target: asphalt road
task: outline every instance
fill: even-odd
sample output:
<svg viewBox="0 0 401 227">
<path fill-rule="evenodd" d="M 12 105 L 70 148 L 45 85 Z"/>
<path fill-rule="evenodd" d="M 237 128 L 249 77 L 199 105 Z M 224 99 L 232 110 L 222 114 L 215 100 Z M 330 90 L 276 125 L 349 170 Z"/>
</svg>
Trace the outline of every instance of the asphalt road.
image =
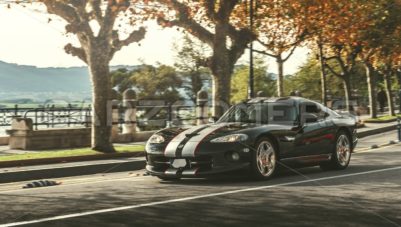
<svg viewBox="0 0 401 227">
<path fill-rule="evenodd" d="M 367 149 L 373 140 L 380 144 L 388 142 L 396 134 L 385 134 L 361 140 L 359 153 L 353 154 L 351 164 L 347 170 L 325 172 L 316 167 L 285 171 L 270 181 L 252 181 L 246 173 L 239 172 L 229 176 L 220 176 L 210 179 L 186 179 L 175 183 L 163 182 L 153 177 L 143 175 L 143 171 L 84 176 L 58 179 L 64 183 L 58 186 L 30 189 L 21 189 L 22 183 L 0 184 L 0 226 L 9 226 L 21 224 L 28 224 L 32 226 L 401 226 L 401 144 L 393 145 L 373 150 Z"/>
</svg>

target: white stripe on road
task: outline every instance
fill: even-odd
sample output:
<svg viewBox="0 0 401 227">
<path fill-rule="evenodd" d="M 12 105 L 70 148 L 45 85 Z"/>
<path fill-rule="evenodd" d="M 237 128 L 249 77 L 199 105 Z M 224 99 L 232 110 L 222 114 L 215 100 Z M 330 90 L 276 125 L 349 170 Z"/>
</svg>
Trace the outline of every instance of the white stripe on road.
<svg viewBox="0 0 401 227">
<path fill-rule="evenodd" d="M 114 212 L 119 211 L 139 208 L 144 207 L 149 207 L 166 204 L 188 201 L 219 196 L 232 194 L 244 192 L 261 190 L 279 187 L 282 186 L 288 186 L 306 183 L 328 180 L 368 174 L 378 173 L 383 172 L 396 170 L 400 170 L 401 166 L 395 167 L 382 169 L 342 175 L 312 179 L 305 180 L 293 182 L 284 183 L 273 185 L 264 186 L 248 188 L 208 194 L 183 198 L 176 199 L 172 199 L 163 201 L 147 203 L 135 205 L 125 206 L 107 209 L 96 210 L 92 211 L 63 215 L 29 221 L 17 222 L 5 224 L 0 225 L 0 227 L 7 227 L 38 223 L 60 220 L 85 216 L 99 214 Z"/>
</svg>

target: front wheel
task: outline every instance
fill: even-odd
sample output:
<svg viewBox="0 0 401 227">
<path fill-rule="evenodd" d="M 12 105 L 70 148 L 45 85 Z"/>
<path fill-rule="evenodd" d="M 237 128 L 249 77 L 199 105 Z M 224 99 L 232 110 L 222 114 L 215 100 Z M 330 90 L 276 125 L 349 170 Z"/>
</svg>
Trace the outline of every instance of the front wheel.
<svg viewBox="0 0 401 227">
<path fill-rule="evenodd" d="M 340 131 L 340 132 L 337 136 L 335 149 L 332 154 L 330 162 L 322 163 L 321 162 L 320 167 L 324 170 L 342 170 L 346 168 L 349 164 L 351 157 L 351 145 L 350 140 L 346 133 L 344 131 Z"/>
<path fill-rule="evenodd" d="M 262 138 L 257 142 L 255 148 L 257 149 L 252 152 L 251 169 L 253 176 L 259 179 L 269 179 L 274 175 L 276 171 L 277 157 L 277 153 L 274 145 L 269 138 Z"/>
</svg>

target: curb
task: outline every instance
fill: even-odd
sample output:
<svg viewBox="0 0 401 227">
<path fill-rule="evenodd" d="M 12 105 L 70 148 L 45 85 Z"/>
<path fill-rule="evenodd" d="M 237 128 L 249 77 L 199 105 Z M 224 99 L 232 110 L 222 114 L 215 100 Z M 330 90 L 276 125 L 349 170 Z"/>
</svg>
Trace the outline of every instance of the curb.
<svg viewBox="0 0 401 227">
<path fill-rule="evenodd" d="M 102 163 L 72 163 L 64 164 L 64 166 L 56 166 L 52 165 L 44 166 L 40 168 L 36 168 L 21 170 L 17 168 L 13 168 L 9 170 L 6 169 L 0 170 L 0 183 L 8 183 L 22 181 L 45 179 L 67 177 L 85 175 L 97 174 L 115 172 L 131 171 L 144 169 L 145 165 L 145 158 L 127 158 L 123 160 L 114 159 L 116 160 L 108 160 Z"/>
<path fill-rule="evenodd" d="M 359 149 L 354 151 L 356 153 L 362 153 L 368 150 L 373 150 L 378 149 L 380 148 L 389 146 L 398 144 L 401 142 L 399 141 L 394 141 L 392 140 L 387 143 L 379 144 L 380 145 L 375 144 L 370 147 L 367 147 Z"/>
<path fill-rule="evenodd" d="M 8 161 L 4 161 L 0 162 L 0 168 L 15 167 L 31 166 L 36 165 L 55 164 L 71 162 L 88 161 L 101 160 L 105 160 L 117 158 L 145 157 L 145 151 L 141 152 L 136 152 L 118 153 L 102 154 L 88 155 L 78 156 L 62 157 L 52 158 L 32 159 L 22 160 Z"/>
<path fill-rule="evenodd" d="M 358 138 L 361 138 L 377 134 L 394 130 L 398 127 L 397 126 L 396 124 L 394 125 L 392 125 L 380 128 L 358 132 L 357 133 Z"/>
</svg>

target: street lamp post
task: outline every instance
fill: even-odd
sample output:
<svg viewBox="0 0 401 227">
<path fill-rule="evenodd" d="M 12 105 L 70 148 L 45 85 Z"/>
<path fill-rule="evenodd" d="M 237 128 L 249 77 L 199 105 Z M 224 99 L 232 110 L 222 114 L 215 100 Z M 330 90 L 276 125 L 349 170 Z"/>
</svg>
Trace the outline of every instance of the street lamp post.
<svg viewBox="0 0 401 227">
<path fill-rule="evenodd" d="M 253 42 L 254 41 L 250 42 L 250 61 L 249 72 L 248 91 L 248 98 L 253 98 L 254 96 L 254 75 L 253 56 Z M 254 25 L 254 7 L 253 9 L 254 4 L 254 0 L 250 0 L 249 19 L 250 17 L 250 30 L 253 31 Z"/>
</svg>

